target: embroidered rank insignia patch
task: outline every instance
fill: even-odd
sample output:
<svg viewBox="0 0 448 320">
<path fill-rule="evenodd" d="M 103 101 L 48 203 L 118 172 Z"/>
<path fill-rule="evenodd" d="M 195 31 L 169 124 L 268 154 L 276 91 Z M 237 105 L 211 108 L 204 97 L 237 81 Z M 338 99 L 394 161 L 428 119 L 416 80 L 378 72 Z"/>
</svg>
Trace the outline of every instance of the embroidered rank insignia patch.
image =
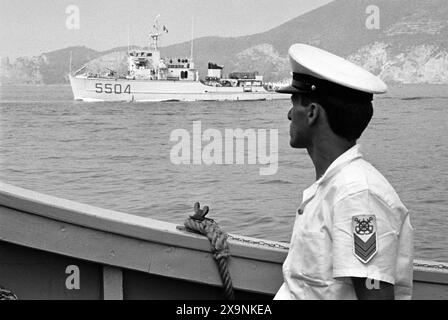
<svg viewBox="0 0 448 320">
<path fill-rule="evenodd" d="M 360 261 L 364 263 L 368 263 L 378 251 L 377 244 L 377 232 L 376 219 L 374 215 L 361 215 L 352 217 L 353 241 L 353 250 L 354 254 Z"/>
</svg>

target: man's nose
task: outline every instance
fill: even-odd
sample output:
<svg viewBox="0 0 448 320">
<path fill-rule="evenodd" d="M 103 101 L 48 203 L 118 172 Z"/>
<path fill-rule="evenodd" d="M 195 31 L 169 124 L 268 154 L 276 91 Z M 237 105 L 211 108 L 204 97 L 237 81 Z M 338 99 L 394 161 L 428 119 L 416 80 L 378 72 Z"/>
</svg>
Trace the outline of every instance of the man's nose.
<svg viewBox="0 0 448 320">
<path fill-rule="evenodd" d="M 288 120 L 290 120 L 291 122 L 292 118 L 291 120 L 291 115 L 292 107 L 288 112 L 287 116 Z"/>
</svg>

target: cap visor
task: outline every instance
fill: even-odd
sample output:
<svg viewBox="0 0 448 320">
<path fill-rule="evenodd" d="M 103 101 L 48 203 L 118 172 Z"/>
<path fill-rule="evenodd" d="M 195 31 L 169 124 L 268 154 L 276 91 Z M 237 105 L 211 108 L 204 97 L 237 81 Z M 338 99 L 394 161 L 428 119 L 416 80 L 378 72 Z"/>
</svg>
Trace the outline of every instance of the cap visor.
<svg viewBox="0 0 448 320">
<path fill-rule="evenodd" d="M 291 85 L 289 85 L 280 88 L 276 90 L 274 90 L 278 93 L 291 94 L 304 92 L 296 88 Z"/>
</svg>

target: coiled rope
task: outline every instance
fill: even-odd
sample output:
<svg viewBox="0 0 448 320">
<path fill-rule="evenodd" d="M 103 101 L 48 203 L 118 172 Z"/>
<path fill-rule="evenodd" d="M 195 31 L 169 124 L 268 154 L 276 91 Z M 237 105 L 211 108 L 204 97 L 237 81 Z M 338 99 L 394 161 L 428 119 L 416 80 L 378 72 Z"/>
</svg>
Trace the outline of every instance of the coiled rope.
<svg viewBox="0 0 448 320">
<path fill-rule="evenodd" d="M 18 297 L 12 292 L 8 290 L 1 286 L 0 287 L 0 300 L 18 300 Z"/>
<path fill-rule="evenodd" d="M 201 210 L 198 202 L 194 204 L 195 215 L 188 217 L 184 223 L 186 229 L 205 235 L 211 243 L 212 248 L 211 250 L 214 258 L 217 263 L 224 289 L 225 298 L 229 300 L 234 300 L 234 295 L 233 286 L 228 267 L 228 260 L 230 255 L 229 248 L 227 241 L 227 234 L 221 230 L 217 223 L 213 219 L 205 218 L 205 215 L 208 213 L 209 209 L 206 205 L 203 210 Z"/>
</svg>

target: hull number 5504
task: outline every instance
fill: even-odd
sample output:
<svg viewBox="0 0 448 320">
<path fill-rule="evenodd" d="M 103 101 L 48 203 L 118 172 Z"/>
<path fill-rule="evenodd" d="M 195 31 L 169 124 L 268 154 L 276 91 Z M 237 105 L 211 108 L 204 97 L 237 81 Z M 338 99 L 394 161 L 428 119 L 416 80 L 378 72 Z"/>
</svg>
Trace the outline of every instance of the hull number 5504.
<svg viewBox="0 0 448 320">
<path fill-rule="evenodd" d="M 112 94 L 112 93 L 116 94 L 120 94 L 125 93 L 129 94 L 131 93 L 130 84 L 129 84 L 125 86 L 120 84 L 116 84 L 104 83 L 106 84 L 100 83 L 96 83 L 95 86 L 96 90 L 94 91 L 97 93 L 101 93 Z M 123 89 L 124 86 L 124 91 Z"/>
</svg>

